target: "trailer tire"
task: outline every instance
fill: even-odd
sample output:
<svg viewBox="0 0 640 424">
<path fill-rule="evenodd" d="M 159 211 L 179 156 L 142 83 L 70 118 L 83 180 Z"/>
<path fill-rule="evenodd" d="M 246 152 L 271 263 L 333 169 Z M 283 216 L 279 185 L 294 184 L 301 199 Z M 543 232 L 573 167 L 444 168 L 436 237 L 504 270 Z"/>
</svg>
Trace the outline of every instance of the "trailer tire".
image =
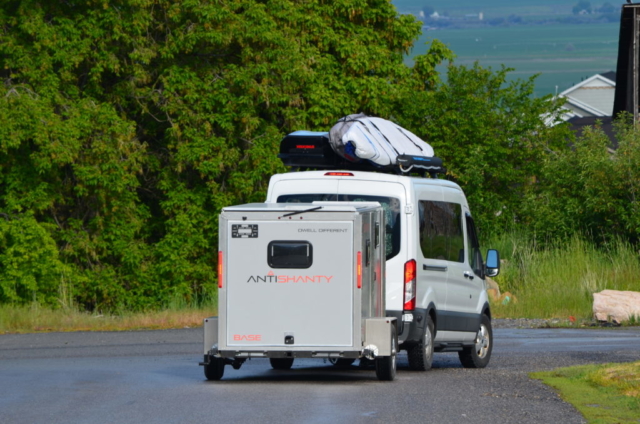
<svg viewBox="0 0 640 424">
<path fill-rule="evenodd" d="M 211 356 L 210 355 L 208 363 L 204 365 L 204 372 L 206 379 L 211 381 L 214 380 L 220 380 L 224 374 L 224 370 L 225 362 L 223 358 L 219 358 Z"/>
<path fill-rule="evenodd" d="M 464 368 L 485 368 L 489 362 L 491 355 L 493 342 L 491 322 L 490 318 L 487 315 L 483 314 L 481 318 L 480 327 L 476 336 L 475 345 L 471 347 L 465 347 L 462 351 L 458 352 L 459 358 Z"/>
<path fill-rule="evenodd" d="M 384 381 L 392 381 L 395 379 L 397 370 L 397 361 L 398 343 L 395 324 L 391 328 L 392 347 L 390 356 L 380 357 L 375 359 L 376 375 L 379 380 Z"/>
<path fill-rule="evenodd" d="M 425 321 L 425 330 L 420 340 L 411 347 L 407 349 L 409 364 L 409 369 L 416 371 L 426 371 L 432 368 L 434 349 L 434 325 L 431 317 L 427 314 Z"/>
<path fill-rule="evenodd" d="M 351 366 L 355 361 L 355 358 L 330 358 L 329 361 L 330 363 L 339 368 L 347 368 Z"/>
<path fill-rule="evenodd" d="M 280 370 L 287 370 L 291 369 L 292 366 L 294 361 L 294 358 L 270 358 L 270 363 L 273 369 Z"/>
</svg>

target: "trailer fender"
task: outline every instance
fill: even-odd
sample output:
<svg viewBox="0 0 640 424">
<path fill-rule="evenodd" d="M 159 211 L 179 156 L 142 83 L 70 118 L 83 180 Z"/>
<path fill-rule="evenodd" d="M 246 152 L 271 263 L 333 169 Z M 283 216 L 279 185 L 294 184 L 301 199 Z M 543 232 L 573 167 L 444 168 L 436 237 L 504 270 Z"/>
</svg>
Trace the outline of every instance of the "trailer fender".
<svg viewBox="0 0 640 424">
<path fill-rule="evenodd" d="M 363 343 L 364 347 L 363 355 L 369 359 L 373 359 L 377 357 L 391 356 L 393 347 L 392 335 L 397 333 L 397 319 L 390 317 L 383 317 L 381 318 L 372 318 L 366 319 L 365 326 L 365 339 Z M 396 332 L 391 331 L 396 327 Z"/>
<path fill-rule="evenodd" d="M 204 355 L 216 355 L 218 352 L 218 317 L 210 317 L 204 319 Z"/>
</svg>

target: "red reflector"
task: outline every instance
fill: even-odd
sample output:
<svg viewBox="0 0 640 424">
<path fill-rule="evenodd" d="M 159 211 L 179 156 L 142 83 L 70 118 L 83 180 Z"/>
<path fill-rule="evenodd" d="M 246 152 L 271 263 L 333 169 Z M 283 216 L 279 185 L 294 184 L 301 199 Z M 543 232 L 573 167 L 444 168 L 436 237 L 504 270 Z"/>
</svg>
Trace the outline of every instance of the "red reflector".
<svg viewBox="0 0 640 424">
<path fill-rule="evenodd" d="M 313 145 L 312 145 L 296 145 L 295 147 L 298 149 L 313 149 L 317 147 Z"/>
<path fill-rule="evenodd" d="M 353 173 L 347 172 L 328 172 L 323 175 L 327 176 L 354 176 Z"/>
<path fill-rule="evenodd" d="M 362 256 L 361 252 L 357 252 L 357 288 L 360 289 L 362 288 Z"/>
<path fill-rule="evenodd" d="M 404 272 L 404 305 L 403 309 L 407 311 L 414 310 L 416 305 L 416 260 L 410 260 L 405 263 Z"/>
<path fill-rule="evenodd" d="M 218 275 L 218 287 L 221 288 L 223 287 L 223 252 L 219 250 L 218 255 L 218 263 L 217 267 Z"/>
</svg>

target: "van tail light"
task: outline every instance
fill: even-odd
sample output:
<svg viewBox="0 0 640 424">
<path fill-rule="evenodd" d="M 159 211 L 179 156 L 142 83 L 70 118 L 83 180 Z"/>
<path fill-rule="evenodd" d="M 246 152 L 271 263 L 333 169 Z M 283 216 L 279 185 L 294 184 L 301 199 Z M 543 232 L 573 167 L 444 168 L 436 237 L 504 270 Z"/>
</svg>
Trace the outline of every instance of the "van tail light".
<svg viewBox="0 0 640 424">
<path fill-rule="evenodd" d="M 360 289 L 362 288 L 362 254 L 359 250 L 359 252 L 357 252 L 357 259 L 356 274 L 356 278 L 357 288 Z"/>
<path fill-rule="evenodd" d="M 411 311 L 415 309 L 416 303 L 416 260 L 410 260 L 405 263 L 404 270 L 404 305 L 403 309 L 406 311 Z"/>
<path fill-rule="evenodd" d="M 218 262 L 217 266 L 218 276 L 218 287 L 221 289 L 223 286 L 223 252 L 219 250 L 218 255 Z"/>
</svg>

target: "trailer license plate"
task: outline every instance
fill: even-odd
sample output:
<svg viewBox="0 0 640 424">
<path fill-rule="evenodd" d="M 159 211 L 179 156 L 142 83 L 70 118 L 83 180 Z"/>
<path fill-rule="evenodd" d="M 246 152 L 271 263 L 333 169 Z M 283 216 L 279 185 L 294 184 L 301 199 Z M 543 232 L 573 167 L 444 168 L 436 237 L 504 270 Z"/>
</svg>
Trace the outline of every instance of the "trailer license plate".
<svg viewBox="0 0 640 424">
<path fill-rule="evenodd" d="M 232 238 L 258 238 L 258 224 L 232 224 Z"/>
</svg>

